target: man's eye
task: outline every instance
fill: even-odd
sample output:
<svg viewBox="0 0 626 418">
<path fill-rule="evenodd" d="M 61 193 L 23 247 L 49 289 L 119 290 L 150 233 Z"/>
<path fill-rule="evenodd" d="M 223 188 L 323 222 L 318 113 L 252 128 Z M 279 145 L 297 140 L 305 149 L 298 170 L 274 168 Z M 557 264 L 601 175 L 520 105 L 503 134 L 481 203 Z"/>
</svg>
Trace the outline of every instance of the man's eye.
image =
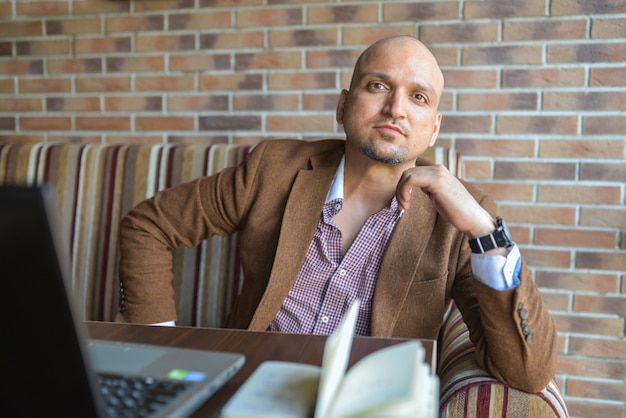
<svg viewBox="0 0 626 418">
<path fill-rule="evenodd" d="M 370 84 L 370 88 L 374 89 L 375 90 L 383 90 L 385 87 L 382 83 L 378 82 L 373 82 L 371 83 Z"/>
<path fill-rule="evenodd" d="M 427 97 L 422 94 L 416 93 L 418 94 L 414 94 L 414 98 L 419 101 L 422 102 L 426 103 L 427 101 Z"/>
</svg>

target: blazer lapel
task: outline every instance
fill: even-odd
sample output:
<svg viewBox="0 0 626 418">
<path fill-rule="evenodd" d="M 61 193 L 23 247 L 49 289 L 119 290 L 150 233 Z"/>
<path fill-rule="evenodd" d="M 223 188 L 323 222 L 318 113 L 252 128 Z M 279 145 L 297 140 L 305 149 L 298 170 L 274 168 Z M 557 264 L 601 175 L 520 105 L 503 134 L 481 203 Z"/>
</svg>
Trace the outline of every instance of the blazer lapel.
<svg viewBox="0 0 626 418">
<path fill-rule="evenodd" d="M 266 330 L 280 308 L 296 280 L 309 247 L 314 233 L 331 183 L 337 167 L 345 149 L 342 147 L 310 157 L 310 169 L 299 170 L 293 185 L 285 208 L 276 255 L 267 287 L 249 326 L 249 330 Z"/>
<path fill-rule="evenodd" d="M 433 231 L 437 213 L 432 203 L 423 192 L 413 193 L 410 209 L 406 211 L 400 219 L 390 240 L 380 268 L 372 303 L 371 334 L 376 336 L 387 337 L 391 336 L 410 287 L 417 275 L 418 267 L 427 244 Z"/>
</svg>

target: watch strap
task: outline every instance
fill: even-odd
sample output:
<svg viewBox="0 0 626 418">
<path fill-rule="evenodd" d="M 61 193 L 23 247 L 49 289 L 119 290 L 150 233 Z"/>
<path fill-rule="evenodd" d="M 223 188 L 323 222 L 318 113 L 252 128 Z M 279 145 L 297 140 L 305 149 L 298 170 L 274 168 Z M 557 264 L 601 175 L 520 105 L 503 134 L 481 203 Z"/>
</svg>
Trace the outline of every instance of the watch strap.
<svg viewBox="0 0 626 418">
<path fill-rule="evenodd" d="M 497 225 L 496 230 L 491 234 L 477 238 L 469 239 L 469 243 L 471 251 L 476 254 L 481 254 L 496 248 L 508 247 L 508 246 L 512 245 L 512 241 L 508 235 L 506 229 L 503 224 L 502 218 L 498 217 L 496 219 Z"/>
</svg>

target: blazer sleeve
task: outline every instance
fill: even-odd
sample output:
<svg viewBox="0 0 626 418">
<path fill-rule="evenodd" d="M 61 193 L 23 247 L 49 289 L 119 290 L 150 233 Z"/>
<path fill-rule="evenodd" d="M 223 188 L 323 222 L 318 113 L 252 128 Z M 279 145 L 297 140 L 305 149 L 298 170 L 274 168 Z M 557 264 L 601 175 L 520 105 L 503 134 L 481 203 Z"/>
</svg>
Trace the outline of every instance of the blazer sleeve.
<svg viewBox="0 0 626 418">
<path fill-rule="evenodd" d="M 479 365 L 499 380 L 515 388 L 528 392 L 537 392 L 545 388 L 554 375 L 556 367 L 556 333 L 554 324 L 528 269 L 522 253 L 522 264 L 520 274 L 520 283 L 518 287 L 500 291 L 492 288 L 474 277 L 467 278 L 470 253 L 469 245 L 462 245 L 461 250 L 464 254 L 459 258 L 467 260 L 459 269 L 452 295 L 470 331 L 470 337 L 476 348 L 476 359 Z M 479 201 L 490 213 L 495 214 L 495 205 L 488 196 Z"/>
</svg>

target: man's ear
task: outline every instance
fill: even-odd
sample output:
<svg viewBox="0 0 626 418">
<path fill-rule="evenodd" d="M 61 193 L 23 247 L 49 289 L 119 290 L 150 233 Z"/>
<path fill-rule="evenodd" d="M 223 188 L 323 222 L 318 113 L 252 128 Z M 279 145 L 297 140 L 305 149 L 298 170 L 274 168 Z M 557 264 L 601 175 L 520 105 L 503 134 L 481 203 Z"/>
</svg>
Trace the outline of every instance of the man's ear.
<svg viewBox="0 0 626 418">
<path fill-rule="evenodd" d="M 343 89 L 340 94 L 340 95 L 337 106 L 336 113 L 336 120 L 338 124 L 342 124 L 343 120 L 344 109 L 346 100 L 347 100 L 348 90 L 344 89 Z"/>
<path fill-rule="evenodd" d="M 436 142 L 441 125 L 442 116 L 439 112 L 436 116 L 436 119 L 435 124 L 433 130 L 433 134 L 430 141 L 429 146 L 430 147 L 434 146 Z"/>
</svg>

